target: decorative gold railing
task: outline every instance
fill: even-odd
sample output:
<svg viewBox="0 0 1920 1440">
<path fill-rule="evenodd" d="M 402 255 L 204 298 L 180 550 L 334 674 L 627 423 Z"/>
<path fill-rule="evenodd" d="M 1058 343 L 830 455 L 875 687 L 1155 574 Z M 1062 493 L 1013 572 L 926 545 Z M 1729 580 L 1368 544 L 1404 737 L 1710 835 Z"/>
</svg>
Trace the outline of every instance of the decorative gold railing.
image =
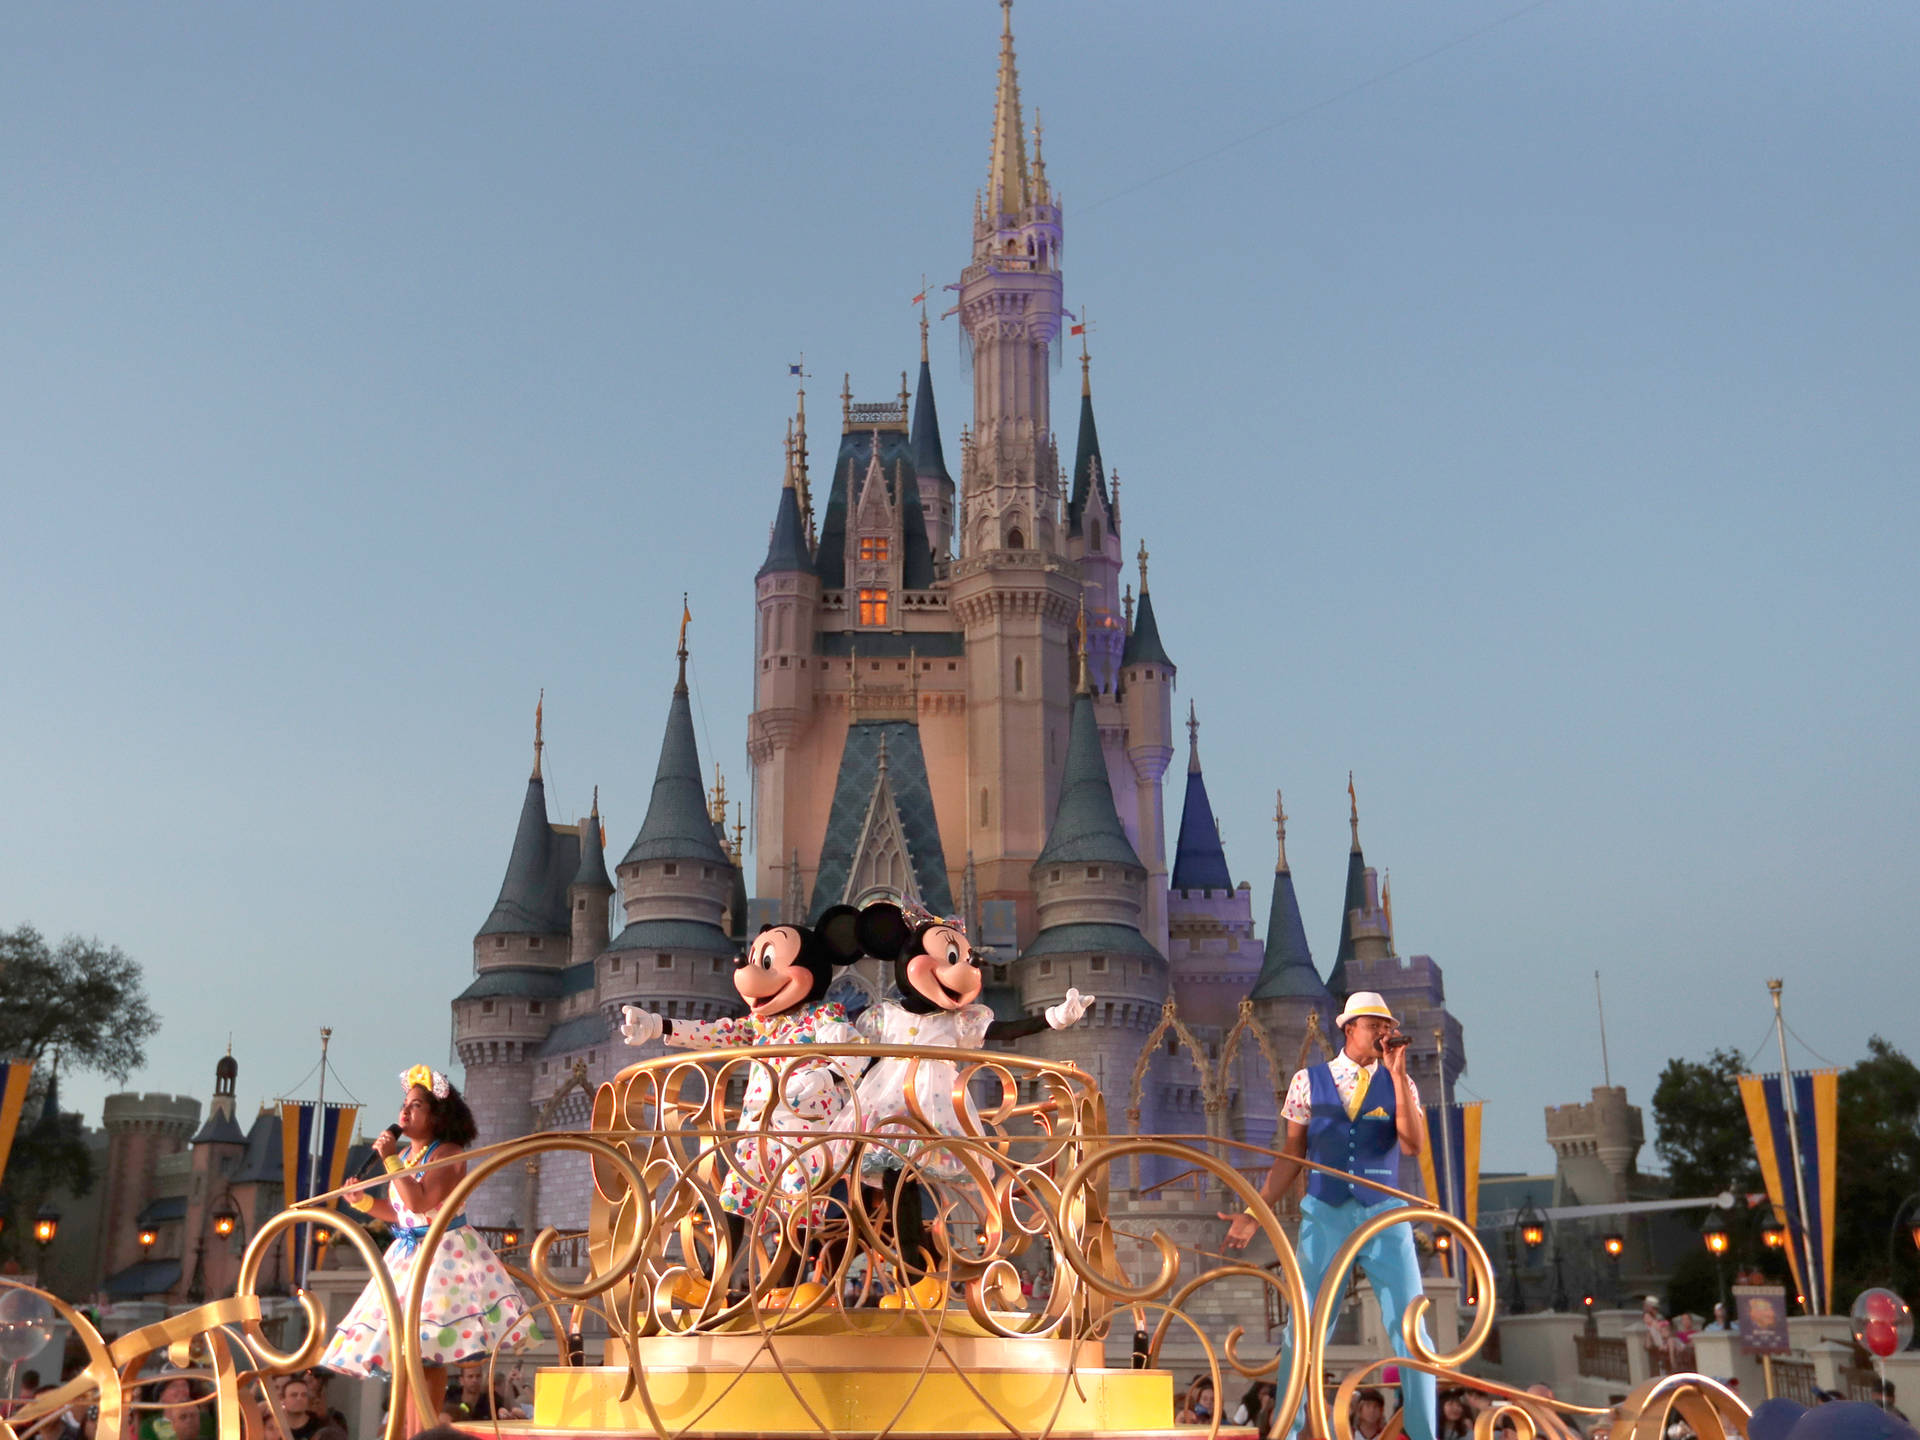
<svg viewBox="0 0 1920 1440">
<path fill-rule="evenodd" d="M 1249 1380 L 1279 1376 L 1270 1437 L 1285 1436 L 1304 1408 L 1305 1434 L 1350 1440 L 1353 1394 L 1390 1363 L 1489 1392 L 1495 1402 L 1477 1419 L 1476 1440 L 1513 1416 L 1520 1440 L 1574 1440 L 1577 1420 L 1607 1414 L 1459 1373 L 1484 1346 L 1495 1322 L 1493 1268 L 1471 1227 L 1417 1199 L 1368 1219 L 1340 1248 L 1317 1295 L 1307 1296 L 1293 1246 L 1249 1175 L 1277 1152 L 1215 1139 L 1111 1135 L 1099 1087 L 1077 1067 L 1013 1054 L 890 1047 L 787 1046 L 715 1051 L 640 1061 L 597 1090 L 590 1131 L 537 1134 L 474 1150 L 449 1162 L 467 1167 L 419 1245 L 429 1255 L 478 1185 L 540 1153 L 585 1155 L 595 1182 L 584 1277 L 565 1281 L 552 1263 L 564 1237 L 547 1228 L 531 1240 L 524 1269 L 508 1266 L 554 1337 L 578 1335 L 592 1313 L 609 1334 L 606 1363 L 626 1369 L 625 1389 L 660 1440 L 699 1432 L 665 1425 L 648 1394 L 645 1357 L 652 1341 L 721 1333 L 754 1339 L 791 1384 L 780 1345 L 803 1324 L 816 1339 L 848 1299 L 870 1302 L 886 1275 L 905 1281 L 932 1263 L 961 1303 L 970 1335 L 1007 1341 L 1066 1340 L 1072 1357 L 1135 1306 L 1152 1315 L 1150 1364 L 1178 1325 L 1197 1337 L 1219 1397 L 1225 1369 Z M 69 1404 L 94 1399 L 102 1437 L 116 1437 L 156 1352 L 202 1384 L 224 1440 L 255 1440 L 250 1394 L 274 1406 L 266 1378 L 315 1365 L 330 1333 L 317 1299 L 299 1294 L 307 1335 L 295 1349 L 278 1350 L 261 1331 L 261 1262 L 290 1226 L 312 1222 L 346 1239 L 367 1266 L 394 1336 L 394 1377 L 385 1440 L 401 1440 L 411 1417 L 432 1425 L 417 1322 L 430 1265 L 418 1264 L 401 1295 L 365 1230 L 320 1198 L 271 1217 L 246 1247 L 235 1295 L 108 1342 L 71 1306 L 51 1301 L 88 1350 L 87 1371 L 0 1420 L 0 1440 L 47 1430 Z M 1356 1254 L 1374 1235 L 1405 1221 L 1449 1232 L 1482 1304 L 1457 1348 L 1436 1351 L 1422 1340 L 1423 1296 L 1401 1318 L 1405 1357 L 1387 1356 L 1350 1371 L 1331 1400 L 1310 1378 L 1325 1373 L 1327 1317 L 1340 1304 Z M 1108 1201 L 1109 1180 L 1152 1156 L 1199 1173 L 1254 1216 L 1277 1259 L 1268 1265 L 1200 1253 L 1211 1263 L 1182 1282 L 1181 1250 L 1162 1232 L 1142 1236 L 1152 1274 L 1126 1274 Z M 938 1096 L 916 1080 L 900 1114 L 855 1116 L 847 1133 L 782 1132 L 770 1121 L 742 1130 L 741 1095 L 750 1089 L 851 1091 L 850 1071 L 888 1056 L 955 1064 L 953 1085 Z M 1728 1390 L 1700 1376 L 1669 1376 L 1640 1386 L 1614 1416 L 1613 1440 L 1659 1440 L 1676 1413 L 1704 1440 L 1744 1433 L 1748 1412 Z M 1304 1343 L 1250 1358 L 1237 1325 L 1216 1345 L 1191 1313 L 1196 1295 L 1230 1278 L 1260 1285 L 1293 1321 L 1311 1315 Z M 884 1153 L 925 1186 L 947 1239 L 942 1256 L 900 1254 L 891 1217 L 859 1185 L 865 1160 Z M 928 1342 L 925 1368 L 960 1365 L 948 1343 L 962 1310 L 908 1308 Z M 1043 1244 L 1052 1254 L 1052 1289 L 1025 1307 L 1015 1262 Z M 730 1169 L 767 1182 L 737 1222 L 720 1204 Z M 797 1274 L 817 1278 L 824 1289 L 791 1308 L 777 1308 L 775 1292 Z M 951 1104 L 960 1134 L 939 1134 L 929 1117 Z M 848 1364 L 860 1363 L 852 1311 L 846 1313 Z M 1062 1364 L 1061 1393 L 1076 1382 L 1072 1358 Z"/>
</svg>

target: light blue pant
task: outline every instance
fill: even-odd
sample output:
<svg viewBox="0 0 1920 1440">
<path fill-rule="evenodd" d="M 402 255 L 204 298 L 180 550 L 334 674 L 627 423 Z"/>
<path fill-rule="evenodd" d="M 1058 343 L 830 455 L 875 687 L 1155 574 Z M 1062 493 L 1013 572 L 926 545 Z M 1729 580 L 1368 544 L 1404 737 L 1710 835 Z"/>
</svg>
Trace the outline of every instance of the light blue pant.
<svg viewBox="0 0 1920 1440">
<path fill-rule="evenodd" d="M 1356 1258 L 1371 1282 L 1394 1353 L 1404 1358 L 1408 1353 L 1401 1335 L 1401 1318 L 1412 1298 L 1424 1291 L 1411 1225 L 1391 1226 L 1362 1247 Z M 1368 1205 L 1356 1200 L 1332 1205 L 1310 1195 L 1303 1198 L 1297 1252 L 1309 1305 L 1313 1301 L 1336 1252 L 1366 1219 L 1402 1203 L 1391 1198 Z M 1433 1375 L 1401 1367 L 1401 1385 L 1405 1411 L 1404 1429 L 1409 1440 L 1435 1440 L 1436 1384 Z M 1304 1401 L 1289 1435 L 1298 1436 L 1306 1418 Z M 1290 1356 L 1293 1326 L 1289 1322 L 1283 1357 Z M 1423 1343 L 1431 1347 L 1431 1337 L 1423 1320 L 1419 1328 Z M 1330 1332 L 1338 1306 L 1325 1317 Z M 1318 1384 L 1321 1377 L 1309 1375 L 1309 1384 Z"/>
</svg>

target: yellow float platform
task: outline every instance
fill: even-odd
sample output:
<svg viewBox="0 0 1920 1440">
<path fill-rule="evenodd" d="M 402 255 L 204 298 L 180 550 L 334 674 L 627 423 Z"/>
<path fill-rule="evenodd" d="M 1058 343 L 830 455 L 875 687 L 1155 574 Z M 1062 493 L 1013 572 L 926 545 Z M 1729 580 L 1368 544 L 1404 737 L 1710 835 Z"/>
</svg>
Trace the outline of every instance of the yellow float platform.
<svg viewBox="0 0 1920 1440">
<path fill-rule="evenodd" d="M 647 1336 L 632 1342 L 644 1393 L 625 1395 L 630 1375 L 626 1365 L 542 1368 L 536 1380 L 533 1428 L 583 1432 L 669 1432 L 708 1436 L 889 1432 L 916 1436 L 1047 1432 L 1078 1437 L 1171 1431 L 1174 1411 L 1173 1378 L 1166 1370 L 1108 1370 L 1098 1342 L 1042 1338 L 1005 1338 L 984 1333 L 965 1316 L 830 1311 L 769 1333 L 707 1333 Z M 607 1358 L 624 1359 L 624 1348 L 615 1340 Z"/>
</svg>

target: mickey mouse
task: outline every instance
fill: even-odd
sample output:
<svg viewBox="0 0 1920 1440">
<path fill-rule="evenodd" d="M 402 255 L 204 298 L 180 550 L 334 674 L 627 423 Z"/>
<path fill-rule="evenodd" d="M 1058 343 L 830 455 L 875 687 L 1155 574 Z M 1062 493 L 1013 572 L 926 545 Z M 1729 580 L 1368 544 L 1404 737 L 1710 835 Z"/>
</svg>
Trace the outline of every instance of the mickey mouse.
<svg viewBox="0 0 1920 1440">
<path fill-rule="evenodd" d="M 624 1006 L 621 1033 L 627 1045 L 643 1045 L 664 1037 L 669 1045 L 685 1048 L 816 1044 L 838 1050 L 862 1040 L 838 1002 L 825 999 L 836 969 L 859 959 L 858 910 L 843 905 L 828 908 L 816 926 L 765 926 L 735 963 L 734 984 L 750 1011 L 745 1017 L 703 1021 L 667 1018 L 634 1006 Z M 864 1056 L 846 1053 L 825 1061 L 752 1064 L 736 1127 L 743 1137 L 720 1187 L 719 1202 L 729 1216 L 743 1218 L 753 1211 L 760 1194 L 771 1186 L 792 1199 L 810 1192 L 831 1162 L 825 1145 L 800 1153 L 766 1138 L 768 1132 L 806 1135 L 825 1130 L 846 1102 L 850 1084 L 866 1066 Z M 776 1072 L 785 1068 L 784 1094 L 774 1095 Z"/>
<path fill-rule="evenodd" d="M 893 962 L 900 1000 L 877 1003 L 862 1013 L 857 1028 L 870 1043 L 978 1049 L 988 1040 L 1012 1040 L 1078 1023 L 1096 998 L 1070 988 L 1063 1000 L 1040 1015 L 1002 1022 L 980 998 L 984 984 L 977 958 L 959 922 L 881 902 L 859 911 L 857 931 L 860 947 L 868 955 Z M 923 1134 L 906 1122 L 910 1084 L 922 1114 L 938 1133 L 951 1136 L 981 1133 L 970 1096 L 965 1126 L 955 1111 L 953 1093 L 959 1071 L 956 1061 L 889 1057 L 876 1060 L 861 1079 L 854 1104 L 840 1111 L 834 1129 L 894 1135 Z M 861 1163 L 863 1182 L 885 1190 L 884 1209 L 899 1216 L 901 1254 L 911 1260 L 925 1244 L 917 1186 L 895 1199 L 902 1172 L 902 1150 L 912 1155 L 918 1173 L 936 1180 L 958 1178 L 966 1170 L 953 1148 L 897 1144 L 869 1146 Z M 911 1288 L 912 1301 L 928 1309 L 944 1303 L 945 1286 L 935 1275 Z M 901 1303 L 891 1294 L 881 1302 Z"/>
</svg>

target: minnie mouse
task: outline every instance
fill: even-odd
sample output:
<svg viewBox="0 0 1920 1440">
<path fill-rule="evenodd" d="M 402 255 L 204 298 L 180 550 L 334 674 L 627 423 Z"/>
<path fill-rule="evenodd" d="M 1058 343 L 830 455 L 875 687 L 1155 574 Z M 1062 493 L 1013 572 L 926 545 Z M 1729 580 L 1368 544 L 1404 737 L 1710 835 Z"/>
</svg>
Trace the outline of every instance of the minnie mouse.
<svg viewBox="0 0 1920 1440">
<path fill-rule="evenodd" d="M 1020 1039 L 1047 1029 L 1063 1029 L 1081 1020 L 1095 998 L 1070 987 L 1063 1000 L 1040 1015 L 1002 1022 L 980 998 L 984 984 L 977 958 L 959 921 L 882 902 L 859 911 L 857 930 L 860 947 L 867 955 L 893 961 L 900 1000 L 880 1002 L 860 1014 L 858 1034 L 869 1043 L 978 1049 L 987 1041 Z M 979 1119 L 969 1096 L 964 1127 L 955 1109 L 953 1092 L 960 1072 L 956 1061 L 889 1057 L 874 1062 L 861 1079 L 854 1102 L 834 1121 L 834 1129 L 894 1135 L 924 1134 L 900 1118 L 910 1115 L 909 1085 L 925 1119 L 941 1135 L 980 1134 Z M 955 1149 L 936 1145 L 896 1145 L 870 1145 L 861 1162 L 863 1182 L 884 1189 L 883 1211 L 897 1214 L 901 1255 L 910 1259 L 927 1245 L 917 1184 L 898 1196 L 904 1153 L 912 1157 L 918 1173 L 934 1180 L 959 1178 L 966 1170 Z M 932 1274 L 909 1290 L 913 1303 L 929 1309 L 944 1303 L 945 1285 Z M 881 1305 L 900 1305 L 897 1295 L 888 1295 Z"/>
<path fill-rule="evenodd" d="M 622 1038 L 630 1045 L 643 1045 L 664 1037 L 669 1045 L 686 1048 L 815 1044 L 839 1050 L 862 1040 L 838 1002 L 825 999 L 836 969 L 859 960 L 858 911 L 844 904 L 824 911 L 817 926 L 765 926 L 735 963 L 734 984 L 750 1012 L 744 1017 L 704 1021 L 668 1018 L 634 1006 L 623 1006 Z M 772 1186 L 790 1200 L 811 1192 L 831 1161 L 824 1145 L 795 1154 L 796 1147 L 769 1141 L 768 1132 L 804 1136 L 825 1130 L 845 1104 L 850 1084 L 866 1066 L 864 1056 L 843 1054 L 826 1061 L 752 1064 L 737 1123 L 742 1136 L 718 1194 L 736 1241 L 763 1191 Z M 681 1293 L 691 1304 L 705 1301 L 705 1286 Z M 785 1069 L 783 1093 L 775 1095 L 776 1072 Z"/>
</svg>

